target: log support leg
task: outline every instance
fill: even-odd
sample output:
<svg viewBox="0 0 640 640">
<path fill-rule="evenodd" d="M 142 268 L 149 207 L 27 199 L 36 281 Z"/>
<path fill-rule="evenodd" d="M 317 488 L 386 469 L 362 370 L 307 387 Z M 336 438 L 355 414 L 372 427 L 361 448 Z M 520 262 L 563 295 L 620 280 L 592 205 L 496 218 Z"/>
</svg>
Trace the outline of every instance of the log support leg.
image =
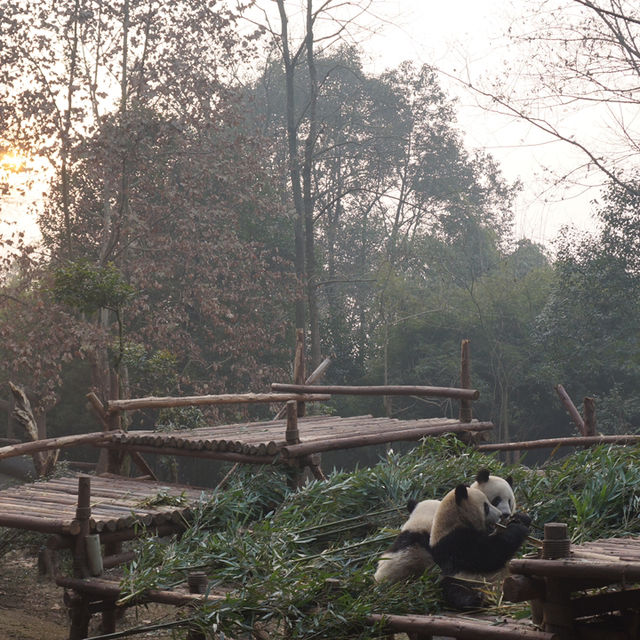
<svg viewBox="0 0 640 640">
<path fill-rule="evenodd" d="M 84 640 L 88 635 L 88 629 L 91 616 L 89 608 L 89 599 L 85 596 L 75 593 L 65 598 L 69 607 L 69 611 L 71 622 L 70 629 L 69 640 Z"/>
</svg>

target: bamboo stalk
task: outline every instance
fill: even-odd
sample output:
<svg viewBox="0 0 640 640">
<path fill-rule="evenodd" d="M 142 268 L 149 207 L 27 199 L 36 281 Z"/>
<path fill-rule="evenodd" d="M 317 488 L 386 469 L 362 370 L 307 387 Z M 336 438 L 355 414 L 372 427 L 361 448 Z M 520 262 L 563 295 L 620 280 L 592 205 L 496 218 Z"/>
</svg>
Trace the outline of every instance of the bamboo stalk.
<svg viewBox="0 0 640 640">
<path fill-rule="evenodd" d="M 330 395 L 312 392 L 308 394 L 290 393 L 262 393 L 228 394 L 177 397 L 148 397 L 132 399 L 110 400 L 107 404 L 107 412 L 110 414 L 121 411 L 128 411 L 140 409 L 186 406 L 251 403 L 278 403 L 293 400 L 312 402 L 330 400 Z"/>
<path fill-rule="evenodd" d="M 458 399 L 476 400 L 479 396 L 479 390 L 442 387 L 420 386 L 392 386 L 388 385 L 370 386 L 311 385 L 302 385 L 279 383 L 271 383 L 272 391 L 280 392 L 352 395 L 408 395 L 442 397 Z"/>
</svg>

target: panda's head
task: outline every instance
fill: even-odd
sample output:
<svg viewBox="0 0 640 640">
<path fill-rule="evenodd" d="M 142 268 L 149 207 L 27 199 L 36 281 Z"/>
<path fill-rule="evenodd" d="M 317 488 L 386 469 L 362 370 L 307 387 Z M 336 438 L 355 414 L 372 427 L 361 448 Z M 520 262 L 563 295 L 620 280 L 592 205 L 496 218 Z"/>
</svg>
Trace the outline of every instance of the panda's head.
<svg viewBox="0 0 640 640">
<path fill-rule="evenodd" d="M 478 472 L 475 482 L 471 486 L 471 488 L 478 489 L 484 493 L 492 505 L 499 509 L 503 518 L 508 517 L 514 513 L 516 508 L 515 497 L 512 486 L 513 481 L 511 476 L 504 478 L 490 474 L 487 469 L 483 469 Z"/>
<path fill-rule="evenodd" d="M 414 500 L 410 500 L 407 506 L 410 514 L 408 519 L 401 528 L 402 531 L 423 531 L 428 533 L 431 531 L 434 517 L 437 509 L 440 504 L 439 500 L 425 500 L 418 502 Z"/>
<path fill-rule="evenodd" d="M 443 538 L 454 530 L 462 528 L 471 528 L 477 531 L 491 533 L 494 529 L 501 516 L 500 510 L 490 504 L 485 494 L 478 489 L 468 488 L 465 484 L 460 484 L 446 495 L 442 501 L 435 515 L 431 532 L 430 545 L 434 546 Z"/>
</svg>

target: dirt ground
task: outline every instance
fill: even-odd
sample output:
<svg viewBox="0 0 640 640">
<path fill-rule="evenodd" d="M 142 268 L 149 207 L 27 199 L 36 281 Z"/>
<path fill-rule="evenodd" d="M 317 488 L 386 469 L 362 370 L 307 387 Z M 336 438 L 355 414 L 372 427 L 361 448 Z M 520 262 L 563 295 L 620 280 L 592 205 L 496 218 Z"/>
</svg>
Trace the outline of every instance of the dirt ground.
<svg viewBox="0 0 640 640">
<path fill-rule="evenodd" d="M 51 578 L 39 576 L 36 550 L 19 549 L 8 552 L 0 557 L 0 640 L 67 640 L 69 633 L 69 620 L 63 600 L 64 590 L 56 585 Z M 162 607 L 158 605 L 151 605 L 147 607 L 138 607 L 127 610 L 123 618 L 118 624 L 118 630 L 160 622 L 167 622 L 174 619 L 178 610 L 174 607 Z M 141 639 L 168 640 L 172 638 L 171 631 L 155 631 L 134 636 Z M 99 635 L 101 631 L 99 614 L 92 617 L 89 636 Z"/>
</svg>

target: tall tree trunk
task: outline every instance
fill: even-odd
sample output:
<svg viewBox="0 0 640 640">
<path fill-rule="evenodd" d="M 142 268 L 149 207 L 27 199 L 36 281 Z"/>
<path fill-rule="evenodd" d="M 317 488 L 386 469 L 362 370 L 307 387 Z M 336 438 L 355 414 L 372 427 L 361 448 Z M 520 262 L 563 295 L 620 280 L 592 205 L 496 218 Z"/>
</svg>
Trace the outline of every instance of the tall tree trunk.
<svg viewBox="0 0 640 640">
<path fill-rule="evenodd" d="M 78 41 L 78 27 L 80 0 L 75 0 L 74 9 L 71 19 L 73 21 L 68 83 L 67 84 L 67 103 L 62 123 L 61 138 L 61 176 L 62 209 L 65 226 L 64 230 L 66 249 L 69 258 L 71 258 L 72 245 L 70 187 L 70 159 L 73 97 L 76 80 Z"/>
<path fill-rule="evenodd" d="M 313 169 L 313 158 L 317 135 L 317 102 L 318 94 L 317 71 L 315 64 L 313 45 L 313 23 L 312 0 L 307 0 L 306 41 L 306 55 L 309 74 L 309 100 L 308 117 L 309 129 L 305 142 L 303 172 L 303 196 L 305 231 L 306 275 L 311 351 L 311 368 L 315 369 L 321 362 L 317 281 L 317 266 L 315 258 L 314 217 L 314 204 L 312 191 Z"/>
<path fill-rule="evenodd" d="M 295 239 L 295 267 L 298 284 L 302 289 L 296 297 L 295 310 L 296 328 L 305 328 L 304 286 L 305 282 L 305 252 L 304 229 L 304 210 L 298 154 L 298 142 L 297 129 L 295 121 L 295 105 L 294 80 L 296 59 L 292 57 L 289 47 L 288 19 L 284 5 L 284 0 L 277 0 L 281 23 L 281 39 L 286 87 L 286 114 L 289 172 L 294 206 L 296 215 L 294 227 Z"/>
</svg>

